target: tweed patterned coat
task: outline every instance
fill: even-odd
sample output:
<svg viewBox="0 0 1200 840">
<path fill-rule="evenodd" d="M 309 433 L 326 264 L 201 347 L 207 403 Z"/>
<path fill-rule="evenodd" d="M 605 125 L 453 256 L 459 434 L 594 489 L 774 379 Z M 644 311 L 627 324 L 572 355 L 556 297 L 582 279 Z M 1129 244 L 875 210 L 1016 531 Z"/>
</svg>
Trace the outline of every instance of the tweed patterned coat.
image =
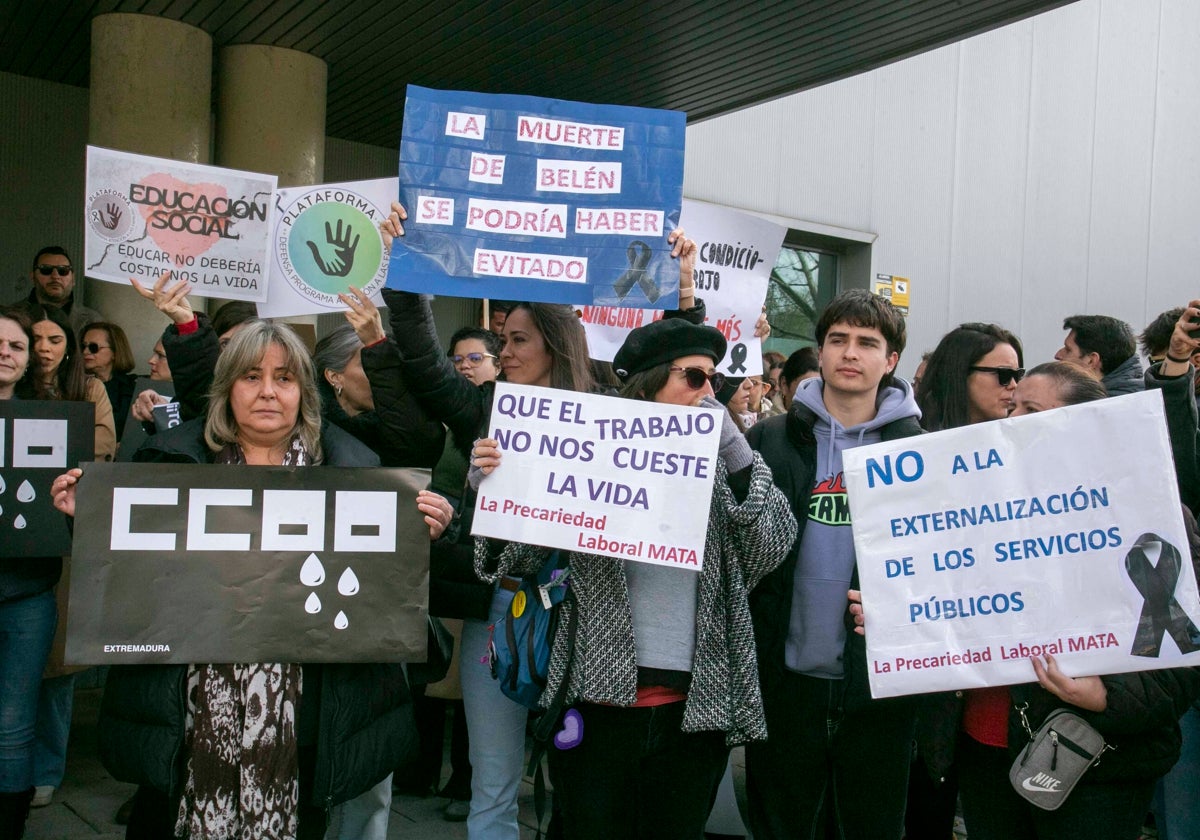
<svg viewBox="0 0 1200 840">
<path fill-rule="evenodd" d="M 767 733 L 758 676 L 754 636 L 746 594 L 785 558 L 798 530 L 787 500 L 774 484 L 770 470 L 755 452 L 747 497 L 739 504 L 729 486 L 724 462 L 718 458 L 702 571 L 697 593 L 696 640 L 691 683 L 681 726 L 684 732 L 725 731 L 728 745 L 764 739 Z M 637 673 L 634 633 L 624 561 L 606 556 L 570 553 L 571 592 L 562 609 L 579 611 L 574 653 L 568 663 L 566 649 L 567 613 L 560 620 L 542 704 L 547 704 L 567 677 L 566 704 L 582 701 L 630 707 L 636 701 Z M 520 576 L 538 571 L 550 549 L 518 543 L 507 543 L 479 538 L 476 545 L 476 573 L 491 582 L 506 574 Z"/>
</svg>

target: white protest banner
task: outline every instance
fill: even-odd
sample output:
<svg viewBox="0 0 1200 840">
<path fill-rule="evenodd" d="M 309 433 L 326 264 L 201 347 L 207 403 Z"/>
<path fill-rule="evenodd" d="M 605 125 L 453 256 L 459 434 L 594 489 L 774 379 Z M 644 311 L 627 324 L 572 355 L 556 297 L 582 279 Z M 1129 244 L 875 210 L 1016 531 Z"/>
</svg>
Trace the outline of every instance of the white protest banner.
<svg viewBox="0 0 1200 840">
<path fill-rule="evenodd" d="M 762 218 L 708 203 L 684 199 L 681 225 L 698 246 L 694 293 L 705 302 L 707 325 L 715 327 L 725 335 L 728 345 L 725 357 L 717 367 L 730 376 L 749 376 L 761 373 L 761 341 L 754 336 L 754 327 L 766 297 L 768 281 L 786 234 L 786 228 Z M 631 330 L 662 317 L 662 310 L 585 306 L 580 309 L 592 358 L 610 362 Z"/>
<path fill-rule="evenodd" d="M 66 660 L 74 664 L 231 662 L 423 662 L 427 653 L 428 529 L 414 502 L 418 488 L 428 485 L 429 471 L 412 469 L 313 467 L 304 469 L 221 465 L 96 463 L 85 465 L 77 500 Z"/>
<path fill-rule="evenodd" d="M 504 461 L 480 486 L 473 526 L 473 534 L 662 565 L 701 570 L 722 419 L 720 411 L 498 382 L 492 409 L 490 436 L 499 442 Z"/>
<path fill-rule="evenodd" d="M 379 307 L 383 305 L 379 290 L 386 280 L 389 256 L 378 229 L 400 191 L 397 177 L 363 181 L 277 189 L 272 214 L 271 256 L 267 300 L 257 308 L 261 317 L 280 317 L 345 311 L 337 296 L 353 286 L 365 292 Z"/>
<path fill-rule="evenodd" d="M 1034 681 L 1030 656 L 1052 653 L 1068 676 L 1100 675 L 1200 664 L 1200 602 L 1182 517 L 1160 393 L 1151 391 L 849 450 L 844 460 L 866 624 L 868 669 L 873 697 Z"/>
<path fill-rule="evenodd" d="M 193 285 L 192 294 L 258 302 L 265 300 L 270 208 L 277 181 L 275 175 L 260 174 L 132 154 L 88 146 L 85 217 L 85 270 L 88 277 L 128 286 L 130 276 L 149 286 L 166 270 L 173 271 L 176 279 L 188 279 Z"/>
</svg>

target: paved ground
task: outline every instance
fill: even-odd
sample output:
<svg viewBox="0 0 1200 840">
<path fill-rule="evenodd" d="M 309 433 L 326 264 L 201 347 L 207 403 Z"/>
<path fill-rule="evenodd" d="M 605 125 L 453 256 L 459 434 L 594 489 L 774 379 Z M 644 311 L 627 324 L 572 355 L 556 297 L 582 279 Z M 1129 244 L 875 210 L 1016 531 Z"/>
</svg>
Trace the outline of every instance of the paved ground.
<svg viewBox="0 0 1200 840">
<path fill-rule="evenodd" d="M 74 719 L 69 748 L 66 778 L 50 806 L 33 810 L 27 826 L 26 840 L 122 840 L 125 830 L 112 821 L 117 809 L 133 791 L 133 786 L 113 780 L 100 764 L 97 754 L 97 719 L 100 697 L 99 688 L 82 688 L 76 692 Z M 443 820 L 441 812 L 447 800 L 436 798 L 398 797 L 393 800 L 388 836 L 390 840 L 464 840 L 467 836 L 465 823 L 451 823 Z M 520 810 L 523 837 L 532 838 L 535 834 L 531 784 L 527 780 L 522 783 Z M 742 768 L 742 752 L 737 750 L 734 761 L 736 786 L 741 794 Z"/>
<path fill-rule="evenodd" d="M 77 690 L 66 777 L 52 804 L 32 811 L 27 825 L 26 840 L 122 840 L 125 829 L 112 821 L 117 809 L 133 791 L 133 786 L 113 780 L 99 763 L 96 747 L 96 732 L 100 689 Z M 396 797 L 393 803 L 388 835 L 389 840 L 466 840 L 465 823 L 451 823 L 442 819 L 441 811 L 447 801 L 439 798 Z M 522 821 L 528 826 L 533 826 L 532 787 L 524 782 L 520 804 Z M 532 838 L 534 831 L 530 828 L 527 835 Z"/>
</svg>

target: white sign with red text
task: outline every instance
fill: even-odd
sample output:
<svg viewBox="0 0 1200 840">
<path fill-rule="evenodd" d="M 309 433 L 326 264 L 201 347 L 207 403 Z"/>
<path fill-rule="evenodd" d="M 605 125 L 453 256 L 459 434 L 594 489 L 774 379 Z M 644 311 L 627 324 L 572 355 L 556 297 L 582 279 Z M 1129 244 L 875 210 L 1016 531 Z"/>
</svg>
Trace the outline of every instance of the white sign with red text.
<svg viewBox="0 0 1200 840">
<path fill-rule="evenodd" d="M 759 217 L 711 204 L 684 199 L 681 225 L 698 246 L 695 276 L 696 296 L 704 301 L 707 315 L 706 324 L 721 330 L 728 342 L 726 355 L 717 368 L 728 376 L 748 376 L 761 374 L 761 341 L 754 336 L 754 328 L 766 297 L 768 281 L 786 234 L 786 228 Z M 661 318 L 662 310 L 585 306 L 579 308 L 585 328 L 591 357 L 603 361 L 611 361 L 631 330 Z"/>
<path fill-rule="evenodd" d="M 714 409 L 672 405 L 498 382 L 488 433 L 501 444 L 502 464 L 482 481 L 475 510 L 473 534 L 586 553 L 695 570 L 701 570 L 723 412 Z"/>
<path fill-rule="evenodd" d="M 847 450 L 844 461 L 866 625 L 867 663 L 873 697 L 1034 682 L 1031 657 L 1052 654 L 1069 677 L 1200 665 L 1200 596 L 1182 515 L 1160 392 L 1150 391 Z"/>
</svg>

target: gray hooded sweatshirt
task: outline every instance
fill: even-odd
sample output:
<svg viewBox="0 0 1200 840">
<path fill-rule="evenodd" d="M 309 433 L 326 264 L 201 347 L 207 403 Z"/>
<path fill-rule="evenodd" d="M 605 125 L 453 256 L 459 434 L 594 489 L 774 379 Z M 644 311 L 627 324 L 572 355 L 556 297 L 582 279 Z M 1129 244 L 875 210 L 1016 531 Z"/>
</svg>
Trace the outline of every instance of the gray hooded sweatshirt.
<svg viewBox="0 0 1200 840">
<path fill-rule="evenodd" d="M 900 419 L 921 416 L 909 384 L 900 379 L 878 392 L 876 416 L 872 420 L 845 429 L 828 413 L 823 401 L 823 383 L 818 379 L 806 381 L 793 398 L 817 415 L 813 430 L 816 440 L 816 478 L 793 580 L 793 597 L 784 662 L 791 671 L 819 678 L 836 679 L 843 677 L 843 654 L 846 632 L 843 620 L 855 559 L 850 513 L 844 480 L 842 454 L 845 449 L 881 442 L 881 427 Z"/>
</svg>

